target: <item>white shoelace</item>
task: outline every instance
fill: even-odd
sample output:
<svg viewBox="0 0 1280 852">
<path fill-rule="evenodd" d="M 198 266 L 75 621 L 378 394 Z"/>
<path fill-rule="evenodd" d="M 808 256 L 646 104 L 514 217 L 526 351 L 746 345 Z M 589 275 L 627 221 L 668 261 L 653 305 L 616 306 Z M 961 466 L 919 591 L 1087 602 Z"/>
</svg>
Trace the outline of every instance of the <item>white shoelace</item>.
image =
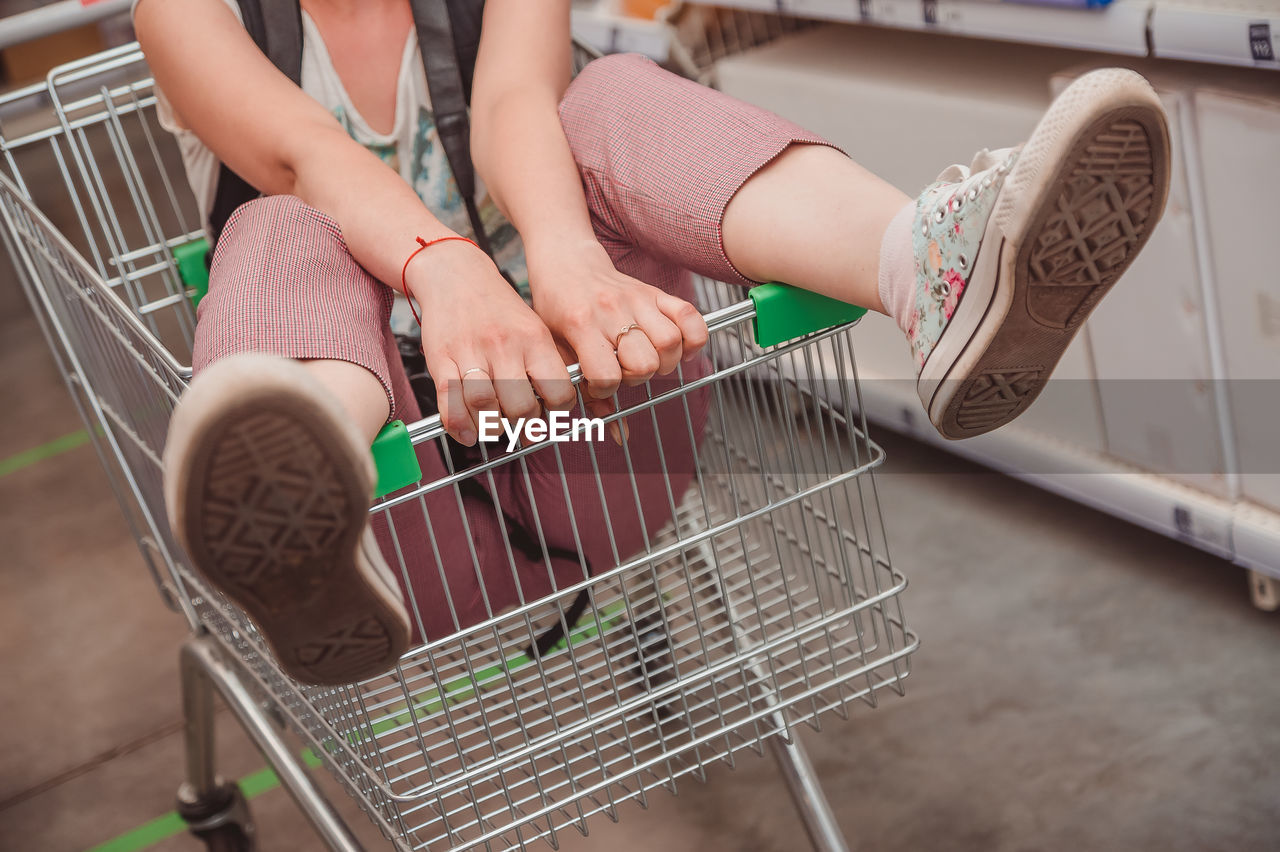
<svg viewBox="0 0 1280 852">
<path fill-rule="evenodd" d="M 959 164 L 950 165 L 939 174 L 937 180 L 952 183 L 956 183 L 968 180 L 972 177 L 996 167 L 1005 161 L 1016 150 L 1022 146 L 1017 146 L 993 150 L 983 149 L 977 152 L 972 159 L 969 165 Z"/>
</svg>

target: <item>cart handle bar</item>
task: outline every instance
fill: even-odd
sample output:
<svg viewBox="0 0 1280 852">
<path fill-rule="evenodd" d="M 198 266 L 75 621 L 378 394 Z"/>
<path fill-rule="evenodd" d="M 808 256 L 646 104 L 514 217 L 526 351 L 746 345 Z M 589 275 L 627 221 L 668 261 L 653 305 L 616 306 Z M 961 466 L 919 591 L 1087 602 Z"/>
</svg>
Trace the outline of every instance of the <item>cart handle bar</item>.
<svg viewBox="0 0 1280 852">
<path fill-rule="evenodd" d="M 748 291 L 747 299 L 703 315 L 710 334 L 751 320 L 753 327 L 753 336 L 757 346 L 767 347 L 819 331 L 854 322 L 866 314 L 866 309 L 780 283 L 759 284 Z M 445 433 L 439 413 L 406 426 L 408 436 L 414 444 L 439 437 Z M 568 367 L 569 378 L 575 386 L 584 378 L 580 364 L 574 363 Z"/>
</svg>

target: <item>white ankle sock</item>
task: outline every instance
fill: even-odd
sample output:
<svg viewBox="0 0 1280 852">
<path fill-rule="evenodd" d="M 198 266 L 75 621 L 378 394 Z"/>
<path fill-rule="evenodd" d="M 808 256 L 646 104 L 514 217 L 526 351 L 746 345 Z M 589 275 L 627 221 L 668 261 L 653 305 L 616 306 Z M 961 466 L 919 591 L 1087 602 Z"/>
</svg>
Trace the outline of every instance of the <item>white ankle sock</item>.
<svg viewBox="0 0 1280 852">
<path fill-rule="evenodd" d="M 907 203 L 895 216 L 887 227 L 882 239 L 878 277 L 878 293 L 886 312 L 893 318 L 904 333 L 908 332 L 913 313 L 915 289 L 915 261 L 911 229 L 917 202 L 913 200 Z"/>
</svg>

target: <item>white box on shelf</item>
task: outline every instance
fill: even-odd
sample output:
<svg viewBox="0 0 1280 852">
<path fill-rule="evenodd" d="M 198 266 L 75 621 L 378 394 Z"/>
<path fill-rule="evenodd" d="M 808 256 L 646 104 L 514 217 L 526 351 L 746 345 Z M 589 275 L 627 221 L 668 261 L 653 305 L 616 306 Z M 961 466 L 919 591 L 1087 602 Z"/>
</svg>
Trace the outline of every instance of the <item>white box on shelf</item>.
<svg viewBox="0 0 1280 852">
<path fill-rule="evenodd" d="M 1241 71 L 1230 89 L 1223 86 L 1200 87 L 1193 96 L 1213 272 L 1221 322 L 1229 398 L 1243 495 L 1248 499 L 1280 512 L 1280 275 L 1275 258 L 1277 232 L 1273 208 L 1280 195 L 1280 95 L 1269 74 Z"/>
<path fill-rule="evenodd" d="M 1150 23 L 1153 56 L 1274 69 L 1280 68 L 1280 4 L 1272 0 L 1155 0 Z"/>
<path fill-rule="evenodd" d="M 835 25 L 812 30 L 723 61 L 717 66 L 721 90 L 774 111 L 832 140 L 868 168 L 914 197 L 950 162 L 968 162 L 976 150 L 1017 144 L 1027 137 L 1050 102 L 1049 77 L 1057 70 L 1079 59 L 1079 55 L 1048 49 L 953 38 L 937 35 Z M 1086 336 L 1082 334 L 1064 357 L 1054 381 L 1019 424 L 1094 451 L 1102 451 L 1104 441 Z M 888 317 L 868 316 L 857 330 L 857 361 L 867 391 L 880 399 L 877 415 L 910 432 L 925 417 L 914 390 L 915 368 L 902 334 Z"/>
<path fill-rule="evenodd" d="M 941 30 L 961 35 L 1037 43 L 1088 50 L 1096 50 L 1138 56 L 1147 55 L 1146 34 L 1150 0 L 1116 0 L 1102 8 L 1061 8 L 1013 3 L 992 3 L 985 0 L 937 0 L 936 23 Z"/>
<path fill-rule="evenodd" d="M 1203 284 L 1197 270 L 1198 262 L 1181 132 L 1182 113 L 1189 109 L 1188 82 L 1177 77 L 1154 78 L 1169 116 L 1173 145 L 1172 180 L 1168 205 L 1145 250 L 1088 321 L 1090 340 L 1109 453 L 1120 459 L 1222 497 L 1230 497 L 1208 328 Z M 1053 90 L 1062 91 L 1083 69 L 1054 76 Z"/>
</svg>

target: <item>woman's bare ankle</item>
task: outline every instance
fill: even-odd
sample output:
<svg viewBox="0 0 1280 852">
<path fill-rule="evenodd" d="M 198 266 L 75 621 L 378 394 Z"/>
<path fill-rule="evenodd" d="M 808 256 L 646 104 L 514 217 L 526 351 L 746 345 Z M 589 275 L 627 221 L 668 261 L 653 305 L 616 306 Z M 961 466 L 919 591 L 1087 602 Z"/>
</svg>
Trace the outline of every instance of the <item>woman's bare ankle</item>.
<svg viewBox="0 0 1280 852">
<path fill-rule="evenodd" d="M 348 361 L 333 359 L 312 359 L 299 361 L 341 404 L 343 408 L 371 444 L 389 417 L 389 405 L 386 392 L 380 380 L 366 368 Z"/>
</svg>

